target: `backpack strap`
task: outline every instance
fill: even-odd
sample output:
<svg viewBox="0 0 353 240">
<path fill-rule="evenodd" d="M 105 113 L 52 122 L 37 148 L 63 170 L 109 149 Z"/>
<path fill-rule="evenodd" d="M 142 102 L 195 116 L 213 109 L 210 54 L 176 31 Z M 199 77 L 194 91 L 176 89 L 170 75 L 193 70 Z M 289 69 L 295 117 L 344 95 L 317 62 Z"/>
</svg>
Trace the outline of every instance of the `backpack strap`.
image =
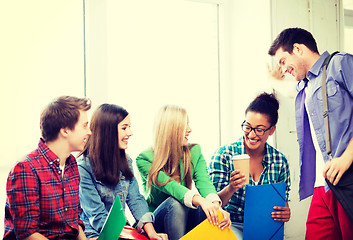
<svg viewBox="0 0 353 240">
<path fill-rule="evenodd" d="M 323 108 L 324 112 L 323 113 L 325 130 L 326 150 L 327 153 L 330 159 L 332 159 L 332 149 L 331 136 L 329 126 L 328 108 L 327 93 L 326 78 L 327 78 L 326 74 L 326 70 L 329 63 L 333 56 L 339 52 L 337 51 L 333 53 L 326 58 L 322 66 L 323 71 L 322 80 L 322 90 L 323 104 Z"/>
</svg>

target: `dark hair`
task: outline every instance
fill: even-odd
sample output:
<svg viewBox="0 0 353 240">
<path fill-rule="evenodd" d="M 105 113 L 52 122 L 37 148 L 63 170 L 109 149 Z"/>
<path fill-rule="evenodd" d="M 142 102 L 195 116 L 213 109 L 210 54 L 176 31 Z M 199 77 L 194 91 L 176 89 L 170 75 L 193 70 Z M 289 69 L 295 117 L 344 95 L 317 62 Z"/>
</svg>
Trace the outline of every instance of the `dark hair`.
<svg viewBox="0 0 353 240">
<path fill-rule="evenodd" d="M 279 103 L 274 93 L 269 94 L 264 92 L 256 97 L 249 105 L 246 110 L 245 113 L 246 115 L 249 111 L 268 115 L 268 119 L 271 125 L 271 126 L 275 126 L 277 123 L 278 119 L 278 115 Z"/>
<path fill-rule="evenodd" d="M 42 138 L 46 141 L 51 141 L 55 140 L 58 136 L 60 129 L 67 127 L 72 130 L 75 126 L 78 121 L 80 114 L 79 110 L 87 111 L 91 108 L 91 104 L 89 99 L 85 98 L 80 98 L 69 96 L 61 96 L 56 99 L 52 102 L 42 111 L 40 119 L 40 126 Z"/>
<path fill-rule="evenodd" d="M 273 42 L 268 52 L 269 55 L 274 56 L 279 48 L 282 48 L 284 52 L 285 51 L 291 54 L 292 54 L 293 50 L 293 46 L 295 43 L 302 44 L 309 48 L 312 52 L 319 53 L 318 51 L 316 42 L 314 38 L 311 33 L 306 30 L 299 28 L 289 28 L 282 31 Z"/>
<path fill-rule="evenodd" d="M 90 127 L 92 134 L 86 144 L 83 154 L 89 157 L 96 179 L 106 184 L 115 185 L 120 181 L 120 172 L 128 179 L 132 179 L 133 174 L 129 166 L 125 150 L 119 148 L 118 124 L 128 115 L 128 112 L 122 107 L 112 104 L 103 104 L 97 108 L 93 114 L 91 120 Z"/>
</svg>

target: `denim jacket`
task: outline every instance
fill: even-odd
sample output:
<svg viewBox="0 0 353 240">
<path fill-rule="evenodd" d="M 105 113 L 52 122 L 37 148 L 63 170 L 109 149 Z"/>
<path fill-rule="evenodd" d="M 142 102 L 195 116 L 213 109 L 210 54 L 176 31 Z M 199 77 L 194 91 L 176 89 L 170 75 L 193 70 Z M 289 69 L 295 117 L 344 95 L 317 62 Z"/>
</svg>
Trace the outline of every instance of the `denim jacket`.
<svg viewBox="0 0 353 240">
<path fill-rule="evenodd" d="M 79 194 L 82 209 L 80 216 L 85 225 L 85 233 L 88 238 L 98 237 L 100 232 L 107 217 L 110 209 L 116 197 L 119 196 L 124 211 L 125 213 L 125 203 L 138 223 L 137 226 L 138 230 L 142 231 L 143 224 L 149 222 L 154 222 L 153 214 L 149 212 L 147 203 L 144 197 L 140 194 L 138 184 L 135 177 L 130 180 L 126 179 L 120 172 L 120 182 L 115 186 L 111 186 L 104 184 L 96 179 L 92 170 L 89 158 L 83 155 L 81 155 L 77 160 L 80 177 Z M 131 170 L 132 168 L 132 160 L 128 157 Z"/>
</svg>

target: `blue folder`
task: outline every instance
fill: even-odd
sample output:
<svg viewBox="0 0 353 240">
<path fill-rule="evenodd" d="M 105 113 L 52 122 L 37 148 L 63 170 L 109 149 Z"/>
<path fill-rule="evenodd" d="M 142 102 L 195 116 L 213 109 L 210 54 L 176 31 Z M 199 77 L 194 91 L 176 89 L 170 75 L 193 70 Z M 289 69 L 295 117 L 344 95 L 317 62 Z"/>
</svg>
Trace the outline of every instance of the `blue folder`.
<svg viewBox="0 0 353 240">
<path fill-rule="evenodd" d="M 284 234 L 284 222 L 280 221 L 274 221 L 271 215 L 271 213 L 275 211 L 273 208 L 275 206 L 285 206 L 285 197 L 286 183 L 282 182 L 280 183 L 268 184 L 253 186 L 247 186 L 245 196 L 244 219 L 243 240 L 283 240 Z"/>
</svg>

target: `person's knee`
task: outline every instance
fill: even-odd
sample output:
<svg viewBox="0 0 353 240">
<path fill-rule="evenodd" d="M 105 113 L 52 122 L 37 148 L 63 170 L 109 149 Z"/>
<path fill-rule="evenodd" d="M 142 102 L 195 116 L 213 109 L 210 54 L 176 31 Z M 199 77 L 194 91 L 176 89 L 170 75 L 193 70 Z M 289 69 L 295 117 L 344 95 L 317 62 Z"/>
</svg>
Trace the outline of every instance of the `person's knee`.
<svg viewBox="0 0 353 240">
<path fill-rule="evenodd" d="M 187 217 L 188 212 L 187 207 L 182 204 L 174 198 L 170 197 L 164 201 L 160 207 L 158 216 L 156 219 L 159 223 L 157 224 L 163 225 L 164 232 L 168 234 L 168 238 L 172 240 L 179 239 L 185 234 Z"/>
<path fill-rule="evenodd" d="M 187 217 L 188 212 L 188 208 L 179 202 L 179 201 L 172 197 L 169 197 L 156 209 L 154 213 L 155 217 L 158 222 L 165 222 L 163 223 L 169 222 L 169 219 L 173 221 L 180 221 L 178 220 L 184 221 Z"/>
<path fill-rule="evenodd" d="M 177 200 L 174 198 L 170 198 L 167 200 L 171 201 L 169 203 L 168 213 L 176 220 L 177 219 L 186 219 L 187 217 L 188 211 L 187 207 L 182 204 Z"/>
</svg>

